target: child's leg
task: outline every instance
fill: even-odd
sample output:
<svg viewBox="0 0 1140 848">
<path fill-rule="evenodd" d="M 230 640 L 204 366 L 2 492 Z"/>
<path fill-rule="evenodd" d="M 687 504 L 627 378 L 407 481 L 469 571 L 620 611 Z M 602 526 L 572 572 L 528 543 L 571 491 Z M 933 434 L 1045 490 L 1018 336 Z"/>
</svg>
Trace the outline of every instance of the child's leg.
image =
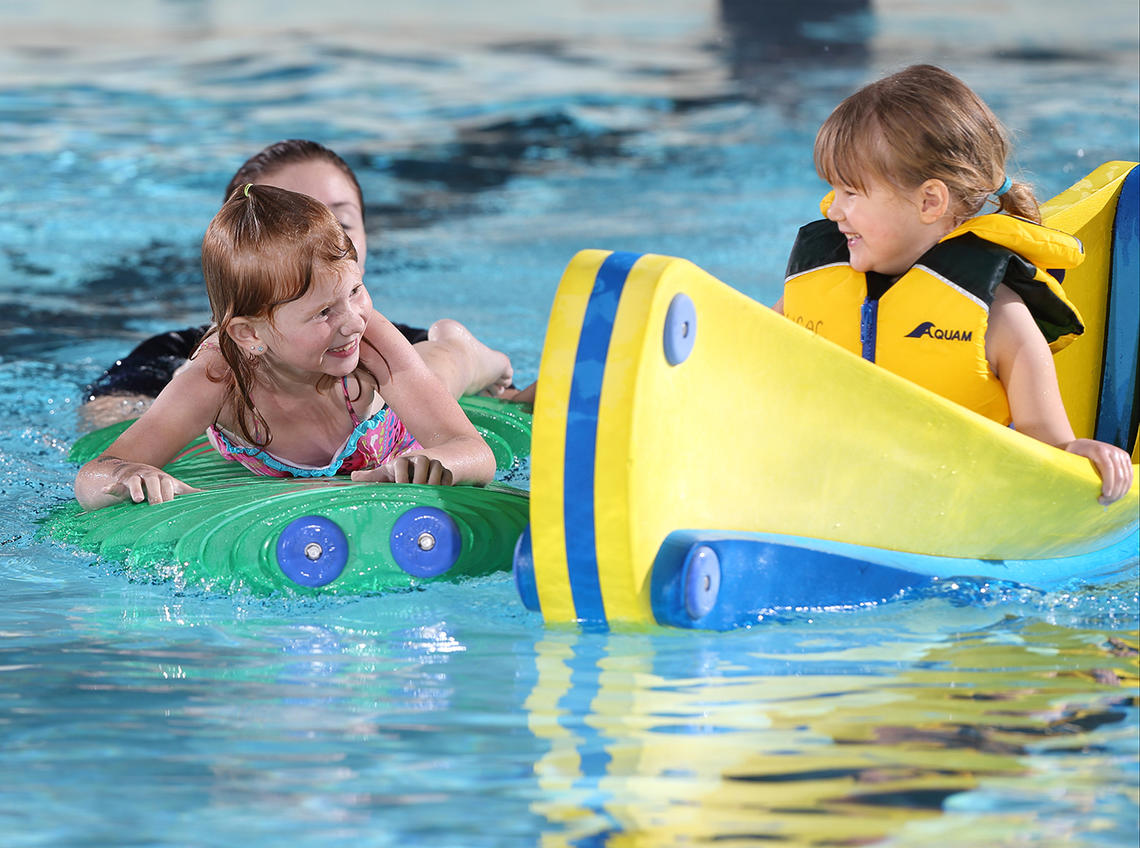
<svg viewBox="0 0 1140 848">
<path fill-rule="evenodd" d="M 483 392 L 492 396 L 499 396 L 510 386 L 513 374 L 509 358 L 504 354 L 481 343 L 459 322 L 449 319 L 440 319 L 429 328 L 427 341 L 417 343 L 414 347 L 431 369 L 455 397 Z"/>
</svg>

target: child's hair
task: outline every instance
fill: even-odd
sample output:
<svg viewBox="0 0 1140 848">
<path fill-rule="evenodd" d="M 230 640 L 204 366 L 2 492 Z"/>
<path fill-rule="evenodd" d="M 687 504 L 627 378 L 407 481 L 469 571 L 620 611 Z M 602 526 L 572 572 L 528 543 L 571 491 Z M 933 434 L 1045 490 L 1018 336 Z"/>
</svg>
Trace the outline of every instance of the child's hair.
<svg viewBox="0 0 1140 848">
<path fill-rule="evenodd" d="M 865 190 L 868 178 L 883 181 L 902 191 L 911 191 L 929 179 L 943 180 L 950 192 L 952 213 L 959 223 L 982 211 L 988 201 L 996 204 L 999 210 L 1040 223 L 1040 213 L 1031 186 L 1018 180 L 998 196 L 1006 179 L 1006 161 L 1010 145 L 1003 126 L 977 94 L 951 73 L 932 65 L 915 65 L 863 87 L 843 101 L 822 125 L 815 142 L 814 159 L 817 172 L 827 183 Z"/>
<path fill-rule="evenodd" d="M 364 209 L 363 191 L 352 168 L 334 151 L 315 141 L 299 139 L 287 139 L 270 145 L 245 161 L 233 176 L 226 188 L 223 201 L 228 200 L 236 189 L 248 183 L 259 183 L 285 166 L 317 160 L 323 160 L 337 167 L 353 185 L 359 202 L 363 221 Z"/>
<path fill-rule="evenodd" d="M 226 332 L 235 317 L 272 319 L 276 308 L 305 296 L 312 284 L 314 273 L 336 262 L 357 261 L 354 245 L 328 206 L 308 196 L 275 187 L 249 184 L 237 187 L 208 226 L 202 245 L 202 265 L 219 351 L 229 367 L 229 374 L 209 375 L 212 380 L 229 383 L 228 401 L 234 403 L 241 432 L 249 443 L 265 446 L 271 440 L 266 425 L 252 404 L 250 392 L 261 357 L 248 355 Z"/>
</svg>

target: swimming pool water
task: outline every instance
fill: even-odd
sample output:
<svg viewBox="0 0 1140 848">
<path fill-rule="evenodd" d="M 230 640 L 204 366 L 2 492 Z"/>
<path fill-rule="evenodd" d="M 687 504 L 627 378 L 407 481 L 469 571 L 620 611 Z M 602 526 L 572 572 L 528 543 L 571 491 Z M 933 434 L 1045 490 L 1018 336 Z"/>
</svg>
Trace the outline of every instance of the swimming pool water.
<svg viewBox="0 0 1140 848">
<path fill-rule="evenodd" d="M 67 448 L 80 432 L 75 410 L 85 384 L 147 333 L 204 321 L 197 246 L 231 173 L 247 155 L 279 137 L 313 137 L 339 150 L 358 171 L 368 203 L 370 292 L 391 318 L 418 325 L 449 314 L 510 354 L 523 381 L 534 377 L 556 281 L 575 250 L 592 247 L 681 255 L 767 303 L 778 295 L 787 248 L 823 190 L 811 169 L 811 138 L 831 107 L 860 83 L 914 61 L 936 61 L 967 78 L 1017 133 L 1017 164 L 1048 198 L 1105 160 L 1140 158 L 1136 4 L 1117 0 L 1077 8 L 1060 0 L 925 4 L 844 0 L 806 4 L 697 0 L 537 3 L 506 0 L 396 4 L 164 2 L 0 2 L 0 673 L 0 843 L 7 846 L 291 846 L 758 845 L 1134 845 L 1138 825 L 1137 568 L 1052 592 L 966 582 L 882 607 L 794 612 L 733 633 L 547 628 L 518 602 L 509 575 L 381 597 L 314 601 L 221 597 L 127 577 L 118 566 L 36 538 L 37 519 L 71 493 Z M 693 446 L 706 469 L 731 464 L 731 445 Z"/>
</svg>

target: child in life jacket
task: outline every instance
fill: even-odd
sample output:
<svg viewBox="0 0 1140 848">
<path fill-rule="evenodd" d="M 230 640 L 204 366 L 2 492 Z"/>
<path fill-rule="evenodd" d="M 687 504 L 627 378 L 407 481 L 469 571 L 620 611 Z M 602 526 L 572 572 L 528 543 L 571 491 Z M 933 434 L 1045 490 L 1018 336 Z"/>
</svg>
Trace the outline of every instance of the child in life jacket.
<svg viewBox="0 0 1140 848">
<path fill-rule="evenodd" d="M 982 100 L 957 77 L 935 66 L 916 65 L 864 87 L 842 102 L 820 128 L 814 147 L 815 170 L 833 189 L 820 204 L 825 217 L 800 229 L 790 257 L 784 290 L 775 310 L 863 357 L 1015 430 L 1090 460 L 1102 478 L 1101 504 L 1117 501 L 1131 486 L 1133 470 L 1129 454 L 1111 444 L 1075 437 L 1062 402 L 1052 355 L 1084 330 L 1080 317 L 1048 269 L 1069 269 L 1082 261 L 1081 245 L 1075 237 L 1044 227 L 1031 186 L 1006 176 L 1008 141 L 1003 127 Z"/>
<path fill-rule="evenodd" d="M 353 480 L 437 484 L 489 482 L 495 471 L 494 456 L 454 399 L 475 386 L 499 385 L 510 374 L 504 357 L 462 332 L 419 343 L 434 348 L 419 354 L 394 326 L 373 309 L 353 243 L 329 206 L 309 196 L 270 186 L 249 183 L 235 191 L 210 224 L 203 241 L 203 268 L 214 324 L 197 351 L 140 418 L 100 455 L 80 468 L 75 483 L 76 499 L 89 510 L 126 500 L 160 503 L 194 489 L 161 470 L 189 441 L 205 432 L 222 455 L 248 466 L 254 473 L 278 476 L 323 476 L 351 472 Z"/>
</svg>

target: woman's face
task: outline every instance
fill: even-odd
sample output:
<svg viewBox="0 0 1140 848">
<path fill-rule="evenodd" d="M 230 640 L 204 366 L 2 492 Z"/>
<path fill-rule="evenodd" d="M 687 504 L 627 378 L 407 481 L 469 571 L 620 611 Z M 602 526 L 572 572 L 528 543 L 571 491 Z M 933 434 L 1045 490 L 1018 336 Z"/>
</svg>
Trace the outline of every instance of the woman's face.
<svg viewBox="0 0 1140 848">
<path fill-rule="evenodd" d="M 289 163 L 261 176 L 256 182 L 308 195 L 328 206 L 337 218 L 354 245 L 360 270 L 364 271 L 367 252 L 367 245 L 360 198 L 352 181 L 340 168 L 328 161 L 314 158 L 301 162 Z"/>
</svg>

